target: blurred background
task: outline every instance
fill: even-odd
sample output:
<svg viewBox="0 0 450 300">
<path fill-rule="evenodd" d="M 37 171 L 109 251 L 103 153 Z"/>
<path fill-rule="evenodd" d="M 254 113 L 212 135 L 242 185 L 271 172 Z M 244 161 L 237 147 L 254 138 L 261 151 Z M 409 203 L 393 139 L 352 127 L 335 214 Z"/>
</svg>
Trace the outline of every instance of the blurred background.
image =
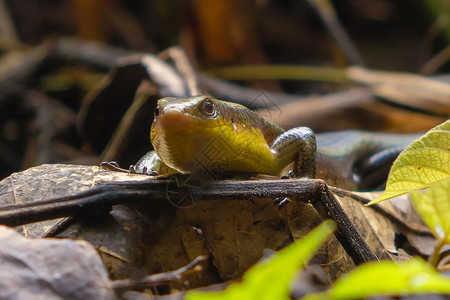
<svg viewBox="0 0 450 300">
<path fill-rule="evenodd" d="M 240 87 L 292 95 L 307 99 L 312 95 L 329 95 L 354 88 L 355 83 L 332 79 L 335 74 L 352 65 L 364 66 L 372 70 L 397 71 L 426 76 L 448 73 L 450 66 L 450 0 L 344 0 L 328 1 L 214 0 L 173 1 L 155 0 L 0 0 L 0 178 L 39 164 L 63 162 L 93 164 L 112 158 L 126 168 L 151 148 L 148 135 L 152 117 L 151 113 L 156 97 L 140 121 L 130 128 L 122 147 L 112 155 L 105 155 L 105 148 L 117 125 L 108 128 L 100 121 L 111 117 L 120 120 L 126 109 L 112 110 L 118 100 L 111 96 L 108 103 L 93 113 L 99 124 L 91 123 L 87 127 L 79 113 L 85 99 L 96 99 L 90 94 L 99 89 L 108 72 L 115 64 L 115 58 L 140 53 L 158 54 L 171 46 L 181 46 L 199 73 L 227 80 Z M 311 115 L 292 123 L 280 124 L 286 127 L 307 125 L 320 132 L 351 128 L 385 131 L 408 132 L 425 131 L 447 119 L 446 113 L 398 102 L 388 97 L 374 99 L 372 94 L 361 97 L 373 100 L 324 114 Z M 322 71 L 320 78 L 308 78 L 308 72 L 287 80 L 285 75 L 264 78 L 244 67 L 255 65 L 309 66 Z M 87 58 L 82 47 L 96 44 L 96 56 Z M 242 66 L 236 69 L 223 69 L 231 66 Z M 129 106 L 133 99 L 125 99 Z M 112 52 L 118 55 L 108 59 Z"/>
<path fill-rule="evenodd" d="M 321 21 L 315 9 L 305 1 L 281 1 L 259 0 L 248 1 L 218 0 L 213 1 L 199 0 L 192 1 L 134 0 L 125 1 L 115 0 L 47 0 L 43 1 L 21 0 L 2 0 L 2 22 L 10 25 L 3 25 L 1 41 L 3 50 L 21 45 L 36 45 L 46 40 L 66 36 L 72 36 L 85 40 L 96 41 L 119 47 L 145 52 L 157 53 L 171 46 L 181 44 L 200 69 L 229 64 L 312 64 L 342 66 L 349 64 L 341 50 Z M 367 64 L 373 68 L 419 72 L 431 55 L 447 46 L 450 33 L 448 24 L 449 12 L 449 1 L 442 0 L 414 1 L 365 0 L 331 1 L 340 20 L 355 43 Z"/>
</svg>

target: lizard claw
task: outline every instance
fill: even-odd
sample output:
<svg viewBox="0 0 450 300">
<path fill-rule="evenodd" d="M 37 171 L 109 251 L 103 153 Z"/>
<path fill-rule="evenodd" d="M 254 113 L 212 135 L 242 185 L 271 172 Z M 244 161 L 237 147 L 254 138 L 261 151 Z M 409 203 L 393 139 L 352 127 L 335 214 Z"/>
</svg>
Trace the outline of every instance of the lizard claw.
<svg viewBox="0 0 450 300">
<path fill-rule="evenodd" d="M 289 170 L 287 174 L 282 176 L 281 179 L 290 179 L 295 177 L 293 171 L 291 170 Z"/>
<path fill-rule="evenodd" d="M 130 165 L 129 169 L 129 173 L 132 174 L 141 174 L 145 175 L 154 176 L 158 175 L 158 173 L 157 171 L 149 170 L 145 165 L 142 169 L 142 171 L 137 171 L 135 166 L 134 165 Z"/>
<path fill-rule="evenodd" d="M 112 171 L 124 172 L 128 172 L 127 171 L 119 167 L 119 166 L 116 161 L 111 161 L 109 162 L 104 162 L 100 163 L 99 168 L 99 169 L 101 168 Z"/>
<path fill-rule="evenodd" d="M 148 171 L 147 167 L 143 167 L 142 170 L 143 171 L 137 171 L 135 166 L 133 165 L 131 165 L 129 171 L 127 171 L 131 174 L 141 174 L 145 175 L 154 176 L 158 175 L 158 172 L 149 170 Z"/>
<path fill-rule="evenodd" d="M 278 206 L 278 209 L 282 209 L 283 208 L 289 203 L 290 203 L 290 199 L 285 197 L 286 198 L 277 198 L 274 200 L 274 204 Z"/>
</svg>

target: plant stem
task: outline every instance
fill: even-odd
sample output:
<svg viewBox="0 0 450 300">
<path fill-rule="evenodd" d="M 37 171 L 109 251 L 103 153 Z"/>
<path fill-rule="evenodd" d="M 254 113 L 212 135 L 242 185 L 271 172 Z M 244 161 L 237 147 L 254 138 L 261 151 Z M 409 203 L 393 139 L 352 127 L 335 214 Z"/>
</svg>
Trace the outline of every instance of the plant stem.
<svg viewBox="0 0 450 300">
<path fill-rule="evenodd" d="M 433 253 L 429 256 L 428 261 L 429 264 L 436 268 L 439 262 L 439 255 L 444 245 L 446 245 L 446 241 L 443 237 L 442 239 L 439 239 L 434 249 Z"/>
</svg>

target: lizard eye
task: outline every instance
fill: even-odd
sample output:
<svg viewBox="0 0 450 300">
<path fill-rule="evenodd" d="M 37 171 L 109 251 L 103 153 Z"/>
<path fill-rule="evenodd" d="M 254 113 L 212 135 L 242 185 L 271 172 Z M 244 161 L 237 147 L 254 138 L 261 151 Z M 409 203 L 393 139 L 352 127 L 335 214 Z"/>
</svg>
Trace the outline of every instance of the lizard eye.
<svg viewBox="0 0 450 300">
<path fill-rule="evenodd" d="M 159 114 L 159 105 L 157 105 L 154 111 L 154 115 L 156 118 Z"/>
<path fill-rule="evenodd" d="M 211 99 L 207 99 L 201 103 L 201 111 L 205 116 L 209 117 L 213 117 L 217 115 L 217 112 L 214 104 Z"/>
</svg>

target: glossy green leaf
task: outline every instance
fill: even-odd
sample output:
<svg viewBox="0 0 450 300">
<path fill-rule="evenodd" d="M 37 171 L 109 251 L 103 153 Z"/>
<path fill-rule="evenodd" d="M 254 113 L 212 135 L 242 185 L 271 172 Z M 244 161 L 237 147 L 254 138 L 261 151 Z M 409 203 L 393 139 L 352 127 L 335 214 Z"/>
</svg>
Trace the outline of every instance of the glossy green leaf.
<svg viewBox="0 0 450 300">
<path fill-rule="evenodd" d="M 270 257 L 250 268 L 244 275 L 241 282 L 232 284 L 224 291 L 216 292 L 203 292 L 191 291 L 186 294 L 185 299 L 189 300 L 220 299 L 290 299 L 289 294 L 289 289 L 293 276 L 301 269 L 314 253 L 336 228 L 335 222 L 328 220 L 323 223 L 313 230 L 307 236 L 277 252 Z"/>
<path fill-rule="evenodd" d="M 404 194 L 411 190 L 417 190 L 429 186 L 434 183 L 450 177 L 450 119 L 446 122 L 432 129 L 405 149 L 398 157 L 391 168 L 387 183 L 385 192 L 376 200 L 370 202 L 369 205 L 394 197 Z"/>
<path fill-rule="evenodd" d="M 450 294 L 450 278 L 444 276 L 438 272 L 430 265 L 420 258 L 413 258 L 410 260 L 398 263 L 392 261 L 388 261 L 368 263 L 359 267 L 355 270 L 337 280 L 333 286 L 325 292 L 321 293 L 307 295 L 303 300 L 328 299 L 336 300 L 343 299 L 358 299 L 386 295 L 391 295 L 396 296 L 400 295 L 423 294 Z"/>
<path fill-rule="evenodd" d="M 445 240 L 445 242 L 450 244 L 450 178 L 435 184 L 422 193 L 414 191 L 410 192 L 410 197 L 414 207 L 428 227 L 432 230 L 435 236 L 439 240 Z"/>
</svg>

